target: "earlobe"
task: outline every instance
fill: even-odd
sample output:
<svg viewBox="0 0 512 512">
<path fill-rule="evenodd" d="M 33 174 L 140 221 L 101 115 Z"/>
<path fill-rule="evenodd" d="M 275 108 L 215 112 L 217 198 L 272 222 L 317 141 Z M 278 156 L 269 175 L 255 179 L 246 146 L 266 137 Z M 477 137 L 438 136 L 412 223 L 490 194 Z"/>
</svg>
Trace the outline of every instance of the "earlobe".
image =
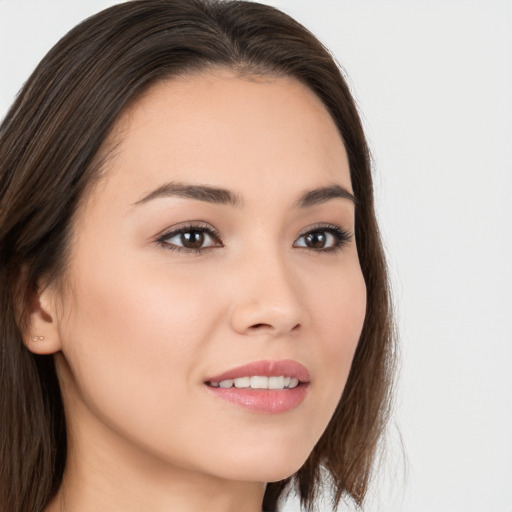
<svg viewBox="0 0 512 512">
<path fill-rule="evenodd" d="M 55 302 L 51 288 L 45 288 L 40 291 L 35 292 L 28 300 L 28 320 L 27 331 L 24 337 L 25 344 L 30 351 L 36 354 L 51 354 L 61 350 L 61 342 L 56 313 Z"/>
</svg>

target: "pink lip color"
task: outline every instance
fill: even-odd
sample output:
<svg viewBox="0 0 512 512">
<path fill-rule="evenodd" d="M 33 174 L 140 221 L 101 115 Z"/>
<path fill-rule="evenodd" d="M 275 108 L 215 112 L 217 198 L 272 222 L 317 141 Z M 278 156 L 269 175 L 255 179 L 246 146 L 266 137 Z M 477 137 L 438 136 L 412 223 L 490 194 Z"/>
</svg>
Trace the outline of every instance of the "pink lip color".
<svg viewBox="0 0 512 512">
<path fill-rule="evenodd" d="M 302 365 L 292 360 L 283 360 L 279 361 L 259 361 L 241 366 L 207 379 L 206 383 L 238 378 L 248 376 L 286 376 L 298 378 L 300 382 L 296 388 L 278 390 L 242 388 L 219 388 L 207 386 L 208 391 L 220 398 L 258 413 L 273 414 L 285 412 L 298 406 L 305 398 L 310 377 L 308 370 Z"/>
<path fill-rule="evenodd" d="M 302 365 L 292 360 L 283 360 L 275 361 L 261 360 L 231 369 L 221 374 L 208 378 L 206 382 L 219 382 L 223 380 L 233 379 L 248 376 L 265 376 L 269 377 L 282 375 L 296 378 L 303 382 L 309 382 L 310 378 L 308 370 Z"/>
</svg>

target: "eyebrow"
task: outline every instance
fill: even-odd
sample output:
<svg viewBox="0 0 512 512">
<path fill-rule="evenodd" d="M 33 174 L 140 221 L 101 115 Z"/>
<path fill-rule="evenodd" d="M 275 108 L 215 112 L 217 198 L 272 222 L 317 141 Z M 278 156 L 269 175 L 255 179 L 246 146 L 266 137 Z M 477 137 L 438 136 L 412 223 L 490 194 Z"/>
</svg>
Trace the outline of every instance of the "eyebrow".
<svg viewBox="0 0 512 512">
<path fill-rule="evenodd" d="M 229 190 L 221 188 L 204 185 L 193 185 L 176 182 L 171 182 L 163 185 L 152 191 L 136 202 L 135 205 L 143 204 L 157 198 L 178 197 L 197 200 L 215 204 L 223 204 L 238 207 L 242 207 L 244 203 L 243 199 L 238 195 Z M 326 187 L 322 187 L 305 192 L 296 202 L 296 207 L 302 209 L 310 207 L 330 201 L 330 200 L 340 198 L 349 200 L 356 205 L 357 203 L 355 196 L 346 188 L 339 185 L 331 185 Z"/>
<path fill-rule="evenodd" d="M 330 186 L 317 188 L 303 194 L 296 204 L 298 208 L 306 208 L 327 202 L 333 199 L 340 198 L 350 200 L 355 205 L 358 203 L 354 195 L 347 189 L 339 185 L 332 185 Z"/>
<path fill-rule="evenodd" d="M 192 199 L 217 204 L 223 204 L 238 207 L 243 206 L 243 201 L 241 197 L 234 193 L 226 189 L 202 185 L 192 185 L 175 182 L 170 182 L 159 187 L 151 192 L 135 203 L 136 205 L 146 203 L 151 200 L 158 198 L 173 197 L 178 197 Z"/>
</svg>

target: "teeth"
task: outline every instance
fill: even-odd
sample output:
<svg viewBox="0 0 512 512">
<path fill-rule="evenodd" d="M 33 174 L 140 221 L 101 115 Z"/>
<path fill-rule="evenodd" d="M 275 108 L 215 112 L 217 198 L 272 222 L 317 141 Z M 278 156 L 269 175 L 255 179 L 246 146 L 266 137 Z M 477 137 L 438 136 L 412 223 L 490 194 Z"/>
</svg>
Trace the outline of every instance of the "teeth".
<svg viewBox="0 0 512 512">
<path fill-rule="evenodd" d="M 212 387 L 218 387 L 226 389 L 231 387 L 240 388 L 265 389 L 290 389 L 294 388 L 299 384 L 299 380 L 296 378 L 281 376 L 274 376 L 270 377 L 262 376 L 250 376 L 233 379 L 228 379 L 218 382 L 209 382 Z"/>
<path fill-rule="evenodd" d="M 269 377 L 268 382 L 268 388 L 271 389 L 283 389 L 284 387 L 284 377 L 282 376 L 278 376 L 276 377 Z"/>
<path fill-rule="evenodd" d="M 263 389 L 268 388 L 268 381 L 269 381 L 268 377 L 260 376 L 254 376 L 250 378 L 251 382 L 251 388 L 256 389 Z"/>
<path fill-rule="evenodd" d="M 300 381 L 296 378 L 291 378 L 289 386 L 289 388 L 293 388 L 297 386 L 299 382 Z"/>
<path fill-rule="evenodd" d="M 247 388 L 251 386 L 251 378 L 249 377 L 244 377 L 240 378 L 234 379 L 234 384 L 236 388 Z"/>
</svg>

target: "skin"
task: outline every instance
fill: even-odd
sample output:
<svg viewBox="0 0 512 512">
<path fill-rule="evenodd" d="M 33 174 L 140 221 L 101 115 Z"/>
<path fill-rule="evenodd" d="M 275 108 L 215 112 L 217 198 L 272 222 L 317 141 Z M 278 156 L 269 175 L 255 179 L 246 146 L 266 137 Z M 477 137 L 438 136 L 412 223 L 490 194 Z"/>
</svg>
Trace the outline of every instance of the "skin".
<svg viewBox="0 0 512 512">
<path fill-rule="evenodd" d="M 344 388 L 365 315 L 366 292 L 353 235 L 337 251 L 324 225 L 334 225 L 352 234 L 354 227 L 354 203 L 339 196 L 302 209 L 295 203 L 307 191 L 336 184 L 352 191 L 346 152 L 335 125 L 319 99 L 301 83 L 289 78 L 243 78 L 228 70 L 215 70 L 158 83 L 120 117 L 110 140 L 119 143 L 103 177 L 88 193 L 76 215 L 64 285 L 43 284 L 31 312 L 31 333 L 45 336 L 44 340 L 27 344 L 36 353 L 55 353 L 69 428 L 69 454 L 63 485 L 47 511 L 223 511 L 260 511 L 266 482 L 284 479 L 299 469 L 326 428 Z M 305 399 L 298 407 L 280 414 L 262 414 L 222 401 L 208 392 L 204 380 L 231 368 L 261 359 L 294 359 L 308 368 L 311 378 Z M 239 205 L 215 204 L 202 200 L 173 196 L 159 197 L 137 204 L 141 199 L 168 182 L 219 187 L 238 195 Z M 219 239 L 208 238 L 201 252 L 180 251 L 181 236 L 156 241 L 167 229 L 197 221 L 218 231 Z M 324 249 L 305 247 L 304 231 L 320 225 L 327 241 Z"/>
</svg>

